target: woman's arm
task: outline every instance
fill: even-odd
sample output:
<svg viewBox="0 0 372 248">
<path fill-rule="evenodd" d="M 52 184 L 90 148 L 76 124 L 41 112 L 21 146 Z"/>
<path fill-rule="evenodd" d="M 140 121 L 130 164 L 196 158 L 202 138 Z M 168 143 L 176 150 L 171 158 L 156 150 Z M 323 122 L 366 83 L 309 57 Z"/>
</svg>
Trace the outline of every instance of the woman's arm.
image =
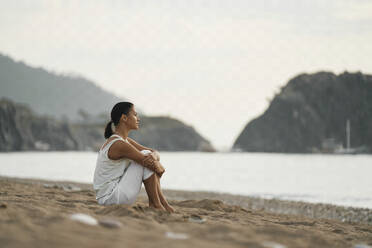
<svg viewBox="0 0 372 248">
<path fill-rule="evenodd" d="M 150 148 L 146 147 L 142 145 L 141 145 L 132 139 L 128 137 L 127 138 L 127 139 L 131 145 L 133 145 L 135 147 L 140 151 L 145 150 L 149 150 L 153 152 L 154 150 Z"/>
<path fill-rule="evenodd" d="M 137 143 L 137 142 L 132 139 L 128 137 L 127 139 L 131 145 L 132 145 L 137 149 L 140 151 L 145 150 L 149 150 L 153 153 L 152 154 L 157 161 L 160 161 L 160 156 L 159 152 L 154 149 L 146 147 Z"/>
<path fill-rule="evenodd" d="M 117 141 L 112 144 L 108 151 L 108 157 L 113 160 L 117 160 L 125 158 L 127 158 L 136 162 L 150 169 L 151 170 L 156 172 L 159 168 L 157 161 L 149 154 L 146 155 L 142 153 L 134 146 L 130 144 L 130 143 Z"/>
</svg>

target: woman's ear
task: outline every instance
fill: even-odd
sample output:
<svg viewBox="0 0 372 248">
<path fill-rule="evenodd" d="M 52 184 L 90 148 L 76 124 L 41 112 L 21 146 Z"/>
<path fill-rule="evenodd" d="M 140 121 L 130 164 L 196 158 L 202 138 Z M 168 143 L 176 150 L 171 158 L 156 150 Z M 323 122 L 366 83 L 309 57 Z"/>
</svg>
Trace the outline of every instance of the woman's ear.
<svg viewBox="0 0 372 248">
<path fill-rule="evenodd" d="M 126 115 L 122 114 L 122 117 L 123 121 L 126 121 L 127 119 Z"/>
</svg>

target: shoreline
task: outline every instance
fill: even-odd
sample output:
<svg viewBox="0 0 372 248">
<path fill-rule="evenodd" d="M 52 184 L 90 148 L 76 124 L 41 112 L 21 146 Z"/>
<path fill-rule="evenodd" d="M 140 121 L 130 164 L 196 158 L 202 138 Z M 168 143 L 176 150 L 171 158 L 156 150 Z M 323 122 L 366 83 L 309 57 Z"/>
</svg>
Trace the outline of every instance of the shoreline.
<svg viewBox="0 0 372 248">
<path fill-rule="evenodd" d="M 164 190 L 165 196 L 177 212 L 171 214 L 148 207 L 148 200 L 143 188 L 134 205 L 115 205 L 103 206 L 98 204 L 91 184 L 78 183 L 66 181 L 58 181 L 4 177 L 0 176 L 0 246 L 11 248 L 25 247 L 50 248 L 68 247 L 72 248 L 89 247 L 172 247 L 176 248 L 195 247 L 211 248 L 218 247 L 240 248 L 245 247 L 270 248 L 311 247 L 324 248 L 333 247 L 372 248 L 372 224 L 363 223 L 363 218 L 358 222 L 337 220 L 330 212 L 353 217 L 357 221 L 364 209 L 353 209 L 354 215 L 348 214 L 350 210 L 335 206 L 270 200 L 218 193 Z M 372 217 L 370 210 L 367 216 Z"/>
<path fill-rule="evenodd" d="M 227 204 L 240 206 L 240 207 L 252 210 L 258 210 L 270 213 L 280 214 L 284 214 L 307 217 L 315 219 L 330 219 L 350 223 L 360 223 L 372 225 L 372 209 L 366 208 L 351 207 L 322 203 L 312 203 L 300 201 L 295 201 L 276 199 L 270 199 L 226 193 L 221 193 L 205 191 L 191 191 L 181 190 L 163 189 L 167 199 L 172 200 L 184 201 L 185 200 L 200 200 L 208 198 L 208 199 L 219 200 Z M 69 181 L 57 181 L 41 179 L 24 178 L 1 176 L 0 174 L 0 180 L 8 180 L 21 183 L 41 184 L 62 185 L 69 185 L 72 187 L 77 187 L 81 189 L 93 191 L 92 184 Z M 146 194 L 142 185 L 141 191 L 139 195 L 146 198 Z"/>
</svg>

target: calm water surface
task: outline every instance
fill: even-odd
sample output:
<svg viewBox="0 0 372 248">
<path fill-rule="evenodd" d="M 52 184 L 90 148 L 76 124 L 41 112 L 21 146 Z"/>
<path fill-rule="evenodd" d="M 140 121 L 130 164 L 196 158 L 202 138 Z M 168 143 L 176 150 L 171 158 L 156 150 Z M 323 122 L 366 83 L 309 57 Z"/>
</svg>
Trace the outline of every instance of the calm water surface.
<svg viewBox="0 0 372 248">
<path fill-rule="evenodd" d="M 372 208 L 372 155 L 300 155 L 253 153 L 217 153 L 161 152 L 161 161 L 167 171 L 162 178 L 162 186 L 169 189 L 196 190 L 231 193 L 236 194 L 312 202 L 330 203 L 339 205 Z M 7 176 L 56 180 L 67 180 L 88 183 L 92 183 L 96 159 L 96 153 L 90 152 L 22 152 L 20 153 L 0 153 L 0 175 Z"/>
</svg>

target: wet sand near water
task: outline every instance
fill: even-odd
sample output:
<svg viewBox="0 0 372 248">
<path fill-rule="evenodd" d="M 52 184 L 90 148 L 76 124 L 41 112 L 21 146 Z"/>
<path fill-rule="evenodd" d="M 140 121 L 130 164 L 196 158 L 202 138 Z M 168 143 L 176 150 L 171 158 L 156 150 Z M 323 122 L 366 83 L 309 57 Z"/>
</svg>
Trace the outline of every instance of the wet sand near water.
<svg viewBox="0 0 372 248">
<path fill-rule="evenodd" d="M 98 205 L 91 185 L 67 182 L 57 182 L 41 180 L 0 177 L 0 247 L 170 247 L 267 247 L 271 248 L 298 247 L 372 247 L 372 226 L 369 222 L 370 211 L 361 209 L 356 216 L 359 222 L 352 222 L 348 219 L 337 220 L 337 215 L 329 216 L 334 218 L 322 218 L 321 212 L 316 216 L 317 211 L 330 211 L 326 208 L 335 208 L 334 212 L 342 212 L 343 208 L 334 206 L 273 200 L 253 199 L 234 195 L 184 191 L 164 190 L 169 202 L 176 209 L 176 213 L 171 214 L 148 208 L 146 194 L 142 191 L 135 204 L 131 206 L 118 205 L 104 206 Z M 298 211 L 297 215 L 274 213 L 288 209 L 294 210 L 298 207 L 312 211 Z M 276 210 L 274 206 L 280 206 Z"/>
</svg>

